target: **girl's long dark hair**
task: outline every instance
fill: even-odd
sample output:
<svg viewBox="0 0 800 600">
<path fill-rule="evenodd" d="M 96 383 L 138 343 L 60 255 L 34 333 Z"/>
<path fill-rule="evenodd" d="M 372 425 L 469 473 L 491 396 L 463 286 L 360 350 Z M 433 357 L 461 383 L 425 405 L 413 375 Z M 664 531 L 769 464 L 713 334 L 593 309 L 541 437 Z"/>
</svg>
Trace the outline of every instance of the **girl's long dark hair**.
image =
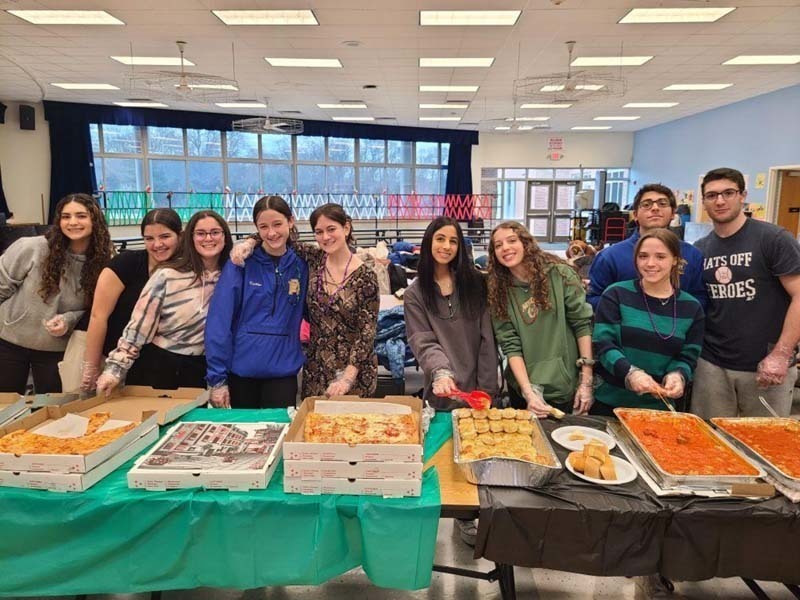
<svg viewBox="0 0 800 600">
<path fill-rule="evenodd" d="M 285 200 L 281 196 L 275 195 L 261 197 L 255 204 L 253 210 L 253 222 L 257 225 L 258 218 L 261 213 L 267 210 L 273 210 L 281 214 L 286 217 L 287 221 L 292 221 L 293 215 L 291 208 Z M 288 243 L 290 245 L 296 243 L 298 238 L 298 231 L 294 223 L 290 229 L 290 233 Z"/>
<path fill-rule="evenodd" d="M 437 292 L 434 274 L 436 262 L 432 254 L 432 243 L 435 233 L 443 227 L 448 226 L 454 226 L 458 239 L 458 250 L 456 256 L 448 265 L 452 275 L 457 304 L 464 312 L 465 317 L 478 320 L 487 303 L 487 293 L 486 282 L 483 275 L 476 269 L 470 258 L 460 225 L 455 219 L 445 216 L 440 216 L 433 220 L 427 228 L 423 237 L 418 266 L 418 277 L 424 303 L 429 312 L 435 313 Z"/>
<path fill-rule="evenodd" d="M 216 212 L 209 210 L 203 210 L 196 213 L 190 218 L 182 235 L 179 249 L 174 258 L 158 265 L 159 268 L 164 267 L 172 268 L 182 272 L 193 272 L 198 280 L 202 279 L 204 271 L 204 266 L 202 258 L 195 249 L 194 233 L 198 221 L 207 217 L 215 219 L 224 233 L 224 247 L 218 259 L 218 265 L 221 270 L 229 257 L 230 252 L 233 246 L 233 242 L 229 227 L 225 220 Z"/>
</svg>

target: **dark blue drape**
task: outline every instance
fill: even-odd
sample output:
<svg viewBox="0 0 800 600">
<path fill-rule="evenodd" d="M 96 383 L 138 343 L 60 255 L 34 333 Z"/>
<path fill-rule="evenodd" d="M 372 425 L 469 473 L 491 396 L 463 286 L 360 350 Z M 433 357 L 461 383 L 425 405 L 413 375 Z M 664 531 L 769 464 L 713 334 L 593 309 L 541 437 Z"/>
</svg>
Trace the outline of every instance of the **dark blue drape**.
<svg viewBox="0 0 800 600">
<path fill-rule="evenodd" d="M 52 161 L 50 205 L 52 212 L 58 200 L 67 193 L 81 191 L 92 192 L 95 187 L 89 123 L 99 123 L 126 125 L 170 127 L 230 131 L 232 121 L 244 117 L 240 115 L 154 109 L 131 109 L 113 106 L 44 101 L 45 117 L 49 124 Z M 467 194 L 472 192 L 471 173 L 471 146 L 478 144 L 478 132 L 338 122 L 304 120 L 304 135 L 311 136 L 351 137 L 366 139 L 388 139 L 402 141 L 444 142 L 450 144 L 450 150 L 446 191 L 453 194 Z"/>
</svg>

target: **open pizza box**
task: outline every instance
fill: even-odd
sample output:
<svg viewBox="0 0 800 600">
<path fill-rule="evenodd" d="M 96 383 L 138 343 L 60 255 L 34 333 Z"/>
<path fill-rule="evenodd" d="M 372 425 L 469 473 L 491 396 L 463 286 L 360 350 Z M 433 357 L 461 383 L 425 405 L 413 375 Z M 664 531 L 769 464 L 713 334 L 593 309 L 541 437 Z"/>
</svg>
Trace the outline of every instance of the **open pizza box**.
<svg viewBox="0 0 800 600">
<path fill-rule="evenodd" d="M 284 441 L 283 454 L 285 461 L 324 461 L 418 463 L 422 462 L 422 442 L 423 438 L 421 413 L 423 400 L 409 396 L 389 396 L 379 399 L 360 398 L 353 396 L 343 396 L 329 399 L 318 397 L 310 397 L 305 399 L 298 410 Z M 304 441 L 304 430 L 305 418 L 311 411 L 330 414 L 405 414 L 412 413 L 416 415 L 419 444 L 369 444 L 313 443 Z"/>
<path fill-rule="evenodd" d="M 95 451 L 85 455 L 69 454 L 17 454 L 0 452 L 0 470 L 69 473 L 87 473 L 151 430 L 178 418 L 192 409 L 208 402 L 208 391 L 191 388 L 180 388 L 176 390 L 159 390 L 144 386 L 125 386 L 108 399 L 102 396 L 70 402 L 60 406 L 46 406 L 30 415 L 0 428 L 0 438 L 16 430 L 46 431 L 50 424 L 69 415 L 88 417 L 95 413 L 110 413 L 112 420 L 138 423 L 135 427 L 123 435 Z"/>
<path fill-rule="evenodd" d="M 47 406 L 64 404 L 78 399 L 80 394 L 74 393 L 62 393 L 42 394 L 21 396 L 15 393 L 4 392 L 0 394 L 0 426 L 10 423 L 17 419 L 29 415 L 33 410 Z"/>
</svg>

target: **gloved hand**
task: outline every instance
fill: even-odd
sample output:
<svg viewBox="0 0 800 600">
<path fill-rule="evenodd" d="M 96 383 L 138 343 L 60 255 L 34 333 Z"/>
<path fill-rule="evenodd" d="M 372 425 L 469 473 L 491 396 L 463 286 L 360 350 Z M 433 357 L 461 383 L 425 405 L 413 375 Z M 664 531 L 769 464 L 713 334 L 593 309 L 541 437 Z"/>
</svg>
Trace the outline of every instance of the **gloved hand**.
<svg viewBox="0 0 800 600">
<path fill-rule="evenodd" d="M 663 379 L 662 384 L 666 391 L 666 395 L 668 398 L 675 399 L 681 398 L 684 394 L 685 390 L 685 381 L 681 371 L 673 371 L 666 374 Z"/>
<path fill-rule="evenodd" d="M 793 355 L 793 350 L 781 344 L 777 344 L 773 349 L 757 366 L 756 379 L 759 387 L 767 387 L 782 384 L 786 377 Z"/>
<path fill-rule="evenodd" d="M 526 401 L 528 410 L 532 411 L 538 418 L 546 418 L 551 412 L 553 407 L 544 400 L 542 387 L 535 384 L 530 384 L 521 390 L 521 394 Z"/>
<path fill-rule="evenodd" d="M 231 250 L 230 255 L 230 259 L 232 263 L 238 266 L 244 266 L 245 261 L 253 252 L 257 244 L 256 239 L 248 238 L 235 244 Z"/>
<path fill-rule="evenodd" d="M 354 379 L 348 378 L 344 374 L 340 375 L 329 384 L 325 392 L 326 397 L 329 397 L 345 395 L 351 390 L 354 384 Z"/>
<path fill-rule="evenodd" d="M 68 329 L 67 324 L 62 314 L 58 314 L 42 323 L 50 335 L 54 337 L 60 337 L 66 334 Z"/>
<path fill-rule="evenodd" d="M 593 387 L 591 383 L 585 383 L 581 382 L 577 387 L 574 400 L 573 410 L 573 414 L 579 415 L 588 414 L 589 410 L 594 402 L 593 391 Z"/>
<path fill-rule="evenodd" d="M 223 384 L 210 389 L 210 402 L 213 407 L 218 408 L 231 409 L 230 398 L 230 393 L 227 384 Z"/>
<path fill-rule="evenodd" d="M 104 371 L 98 378 L 96 384 L 96 390 L 98 395 L 103 394 L 108 398 L 121 381 L 120 377 L 113 374 L 108 371 Z"/>
<path fill-rule="evenodd" d="M 452 372 L 446 369 L 439 369 L 434 374 L 432 384 L 432 390 L 435 395 L 446 397 L 453 392 L 457 390 L 457 386 Z"/>
<path fill-rule="evenodd" d="M 640 368 L 632 366 L 625 378 L 625 387 L 629 390 L 639 395 L 650 393 L 659 386 L 652 377 Z"/>
<path fill-rule="evenodd" d="M 96 389 L 96 385 L 99 373 L 99 364 L 88 361 L 83 361 L 82 364 L 80 390 L 83 392 L 89 392 Z"/>
</svg>

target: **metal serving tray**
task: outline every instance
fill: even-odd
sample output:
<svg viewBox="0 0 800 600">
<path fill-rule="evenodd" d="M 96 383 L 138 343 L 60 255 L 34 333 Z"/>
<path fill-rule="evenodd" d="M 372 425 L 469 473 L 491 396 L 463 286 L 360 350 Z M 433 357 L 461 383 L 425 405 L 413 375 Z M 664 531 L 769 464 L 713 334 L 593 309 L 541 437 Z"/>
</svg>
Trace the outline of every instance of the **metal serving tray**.
<svg viewBox="0 0 800 600">
<path fill-rule="evenodd" d="M 517 459 L 503 458 L 493 458 L 473 460 L 461 460 L 460 455 L 460 436 L 458 430 L 458 417 L 452 413 L 454 448 L 454 461 L 469 482 L 475 484 L 517 487 L 537 488 L 543 486 L 557 473 L 561 471 L 562 467 L 537 418 L 531 419 L 534 429 L 532 436 L 534 447 L 538 454 L 544 454 L 551 462 L 551 466 Z"/>
<path fill-rule="evenodd" d="M 741 452 L 725 438 L 719 434 L 704 421 L 695 415 L 687 413 L 664 413 L 664 411 L 649 409 L 614 409 L 622 428 L 639 454 L 643 457 L 648 466 L 648 470 L 656 477 L 662 487 L 673 488 L 685 486 L 709 489 L 715 489 L 727 487 L 735 484 L 758 483 L 765 475 L 765 471 L 756 463 Z M 669 418 L 690 419 L 696 422 L 713 439 L 718 440 L 734 454 L 739 457 L 756 470 L 756 474 L 752 475 L 680 475 L 665 471 L 640 441 L 634 432 L 630 430 L 624 419 L 618 417 L 625 412 L 653 413 L 661 417 Z"/>
<path fill-rule="evenodd" d="M 784 423 L 791 426 L 798 426 L 797 421 L 787 418 L 762 417 L 722 418 L 718 417 L 710 420 L 717 427 L 724 438 L 729 440 L 747 456 L 763 466 L 765 470 L 781 484 L 793 491 L 800 492 L 800 479 L 789 475 L 763 455 L 732 433 L 725 429 L 725 422 L 746 422 L 752 425 Z"/>
</svg>

